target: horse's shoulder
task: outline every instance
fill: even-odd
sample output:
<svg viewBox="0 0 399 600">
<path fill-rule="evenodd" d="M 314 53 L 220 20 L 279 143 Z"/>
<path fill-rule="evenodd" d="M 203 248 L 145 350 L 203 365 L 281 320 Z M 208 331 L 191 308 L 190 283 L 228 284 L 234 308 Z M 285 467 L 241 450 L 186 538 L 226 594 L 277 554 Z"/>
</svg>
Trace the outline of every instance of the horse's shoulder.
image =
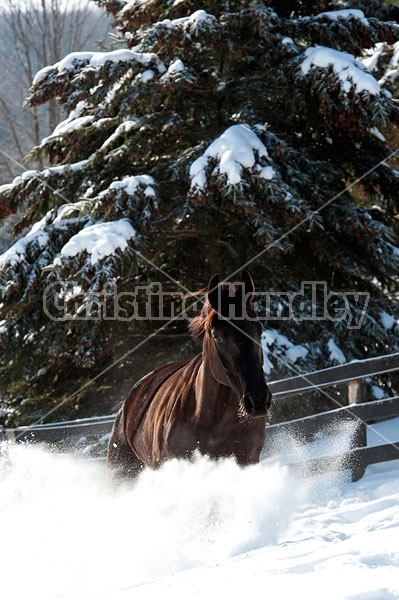
<svg viewBox="0 0 399 600">
<path fill-rule="evenodd" d="M 171 377 L 179 371 L 188 368 L 195 368 L 200 361 L 202 355 L 198 355 L 192 359 L 188 359 L 165 364 L 156 368 L 136 382 L 130 391 L 124 403 L 122 408 L 125 417 L 125 421 L 129 421 L 133 419 L 136 424 L 138 424 L 154 396 L 162 385 Z"/>
<path fill-rule="evenodd" d="M 159 366 L 144 376 L 134 385 L 129 394 L 128 398 L 132 395 L 134 395 L 138 390 L 140 394 L 144 393 L 149 389 L 155 388 L 161 385 L 170 377 L 178 371 L 186 367 L 191 365 L 191 363 L 196 364 L 201 355 L 197 355 L 194 359 L 187 359 L 179 361 L 176 361 Z"/>
</svg>

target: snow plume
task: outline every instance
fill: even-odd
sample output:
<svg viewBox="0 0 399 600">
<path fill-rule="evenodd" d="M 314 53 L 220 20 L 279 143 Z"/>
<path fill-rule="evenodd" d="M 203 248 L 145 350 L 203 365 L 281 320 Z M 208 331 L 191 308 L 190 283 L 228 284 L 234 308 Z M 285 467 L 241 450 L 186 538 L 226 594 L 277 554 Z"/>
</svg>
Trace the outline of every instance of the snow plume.
<svg viewBox="0 0 399 600">
<path fill-rule="evenodd" d="M 211 461 L 204 457 L 197 457 L 193 462 L 172 460 L 157 471 L 145 471 L 136 484 L 124 489 L 114 490 L 105 467 L 81 462 L 65 456 L 52 455 L 38 447 L 10 446 L 3 444 L 0 461 L 2 539 L 7 541 L 0 551 L 0 564 L 7 575 L 2 584 L 4 597 L 14 597 L 17 572 L 23 570 L 24 578 L 17 577 L 19 598 L 39 598 L 43 600 L 66 599 L 106 593 L 116 584 L 122 588 L 190 568 L 208 565 L 266 545 L 275 544 L 287 526 L 291 515 L 302 496 L 301 485 L 289 478 L 286 469 L 278 465 L 258 465 L 243 470 L 232 460 Z"/>
<path fill-rule="evenodd" d="M 212 461 L 200 456 L 191 462 L 172 460 L 157 471 L 145 471 L 134 484 L 118 489 L 112 483 L 105 466 L 48 452 L 36 446 L 9 445 L 4 442 L 0 447 L 0 512 L 3 542 L 0 547 L 0 563 L 3 571 L 2 590 L 3 598 L 55 599 L 148 600 L 155 597 L 165 600 L 183 600 L 227 595 L 233 599 L 259 595 L 260 590 L 273 597 L 336 600 L 394 600 L 399 597 L 398 568 L 399 490 L 398 461 L 369 467 L 364 478 L 352 485 L 343 473 L 333 473 L 306 478 L 295 476 L 278 463 L 279 456 L 243 470 L 231 460 Z M 346 449 L 345 431 L 329 436 L 316 436 L 312 449 L 318 453 L 327 448 L 329 454 Z M 302 443 L 281 439 L 282 452 L 290 450 L 298 462 L 307 455 Z"/>
<path fill-rule="evenodd" d="M 339 78 L 342 90 L 347 94 L 353 87 L 358 94 L 365 91 L 374 96 L 379 96 L 382 90 L 378 82 L 365 68 L 362 63 L 356 60 L 352 55 L 325 47 L 310 47 L 305 51 L 303 60 L 301 64 L 302 74 L 307 75 L 311 69 L 316 67 L 325 69 L 332 66 L 334 72 Z"/>
<path fill-rule="evenodd" d="M 266 439 L 266 445 L 261 458 L 279 462 L 285 465 L 290 465 L 292 472 L 305 477 L 310 477 L 317 473 L 319 477 L 314 480 L 308 480 L 307 494 L 312 489 L 318 489 L 318 494 L 332 494 L 331 486 L 335 486 L 337 492 L 342 485 L 350 479 L 349 464 L 347 466 L 345 453 L 351 449 L 352 441 L 358 425 L 356 420 L 348 418 L 347 420 L 336 420 L 325 426 L 307 438 L 296 429 L 296 420 L 290 421 L 290 430 L 284 429 L 277 425 L 269 426 L 268 432 L 270 440 Z M 313 461 L 320 459 L 325 462 L 324 473 L 322 473 L 320 468 L 315 467 Z M 328 482 L 327 489 L 323 489 L 326 482 Z"/>
</svg>

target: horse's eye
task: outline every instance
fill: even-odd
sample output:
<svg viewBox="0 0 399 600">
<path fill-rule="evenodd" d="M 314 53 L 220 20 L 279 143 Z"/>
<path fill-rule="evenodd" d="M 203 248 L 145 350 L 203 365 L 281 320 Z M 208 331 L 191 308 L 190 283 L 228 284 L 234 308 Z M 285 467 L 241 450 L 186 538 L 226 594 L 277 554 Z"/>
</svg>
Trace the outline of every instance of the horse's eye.
<svg viewBox="0 0 399 600">
<path fill-rule="evenodd" d="M 223 342 L 223 341 L 222 337 L 217 333 L 218 332 L 212 331 L 212 337 L 216 344 L 219 344 Z"/>
</svg>

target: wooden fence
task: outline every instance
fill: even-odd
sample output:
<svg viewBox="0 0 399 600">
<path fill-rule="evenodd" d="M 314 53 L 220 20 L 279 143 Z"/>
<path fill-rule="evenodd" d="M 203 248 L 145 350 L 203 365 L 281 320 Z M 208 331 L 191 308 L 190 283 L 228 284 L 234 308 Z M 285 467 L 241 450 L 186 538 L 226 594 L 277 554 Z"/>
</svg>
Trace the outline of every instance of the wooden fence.
<svg viewBox="0 0 399 600">
<path fill-rule="evenodd" d="M 347 468 L 351 470 L 353 480 L 359 479 L 364 473 L 366 467 L 371 464 L 399 458 L 399 432 L 396 441 L 373 447 L 367 447 L 366 433 L 367 423 L 391 418 L 399 416 L 399 396 L 371 402 L 358 403 L 354 397 L 349 405 L 334 410 L 273 425 L 267 427 L 267 445 L 264 453 L 268 454 L 276 439 L 282 439 L 288 435 L 297 439 L 310 438 L 318 432 L 325 430 L 338 431 L 344 423 L 351 423 L 351 439 L 349 448 L 335 456 L 324 456 L 309 460 L 304 463 L 294 463 L 291 468 L 302 469 L 309 474 L 337 468 Z M 345 383 L 353 387 L 353 383 L 367 377 L 399 370 L 399 353 L 354 362 L 280 380 L 267 383 L 276 401 L 321 388 Z M 67 439 L 72 441 L 91 436 L 102 436 L 110 433 L 115 415 L 104 416 L 49 424 L 34 425 L 22 427 L 0 429 L 0 439 L 11 440 L 24 443 L 52 443 Z"/>
</svg>

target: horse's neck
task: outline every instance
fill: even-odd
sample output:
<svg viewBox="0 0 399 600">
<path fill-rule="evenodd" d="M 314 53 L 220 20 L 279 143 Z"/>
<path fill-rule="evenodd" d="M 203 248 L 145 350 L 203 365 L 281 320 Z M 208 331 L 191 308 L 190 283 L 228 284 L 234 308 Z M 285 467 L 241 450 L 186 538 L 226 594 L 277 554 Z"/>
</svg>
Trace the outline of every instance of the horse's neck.
<svg viewBox="0 0 399 600">
<path fill-rule="evenodd" d="M 196 415 L 198 418 L 213 419 L 220 411 L 224 402 L 229 396 L 234 395 L 232 390 L 224 373 L 216 358 L 210 349 L 209 344 L 204 340 L 202 356 L 202 362 L 197 375 L 195 388 L 196 402 Z"/>
<path fill-rule="evenodd" d="M 218 384 L 230 387 L 225 371 L 221 364 L 217 354 L 213 340 L 211 340 L 209 333 L 205 333 L 202 346 L 202 370 L 204 379 L 212 385 L 217 386 Z"/>
</svg>

